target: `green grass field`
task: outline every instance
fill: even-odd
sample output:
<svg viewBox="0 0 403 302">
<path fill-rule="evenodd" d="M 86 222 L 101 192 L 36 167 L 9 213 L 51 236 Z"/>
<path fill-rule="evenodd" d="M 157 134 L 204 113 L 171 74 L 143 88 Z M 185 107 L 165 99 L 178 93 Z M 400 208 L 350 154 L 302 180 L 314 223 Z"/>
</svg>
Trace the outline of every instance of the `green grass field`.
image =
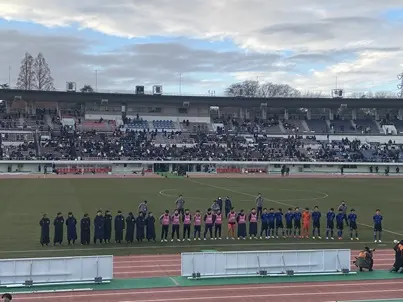
<svg viewBox="0 0 403 302">
<path fill-rule="evenodd" d="M 104 254 L 122 255 L 152 253 L 175 253 L 183 251 L 197 251 L 209 249 L 221 250 L 315 248 L 359 248 L 374 241 L 371 228 L 372 216 L 376 208 L 380 208 L 384 217 L 383 246 L 390 246 L 392 240 L 403 238 L 403 210 L 402 189 L 403 181 L 398 179 L 178 179 L 17 179 L 1 180 L 0 188 L 3 193 L 1 203 L 0 236 L 1 240 L 0 253 L 1 258 Z M 322 241 L 288 239 L 253 241 L 208 241 L 177 243 L 135 243 L 131 245 L 84 246 L 41 247 L 39 243 L 40 228 L 38 224 L 43 212 L 47 212 L 52 221 L 57 212 L 61 210 L 66 217 L 68 211 L 72 211 L 79 220 L 86 211 L 93 217 L 98 209 L 111 210 L 114 215 L 118 209 L 126 214 L 131 211 L 136 212 L 139 203 L 143 200 L 148 200 L 150 208 L 157 216 L 166 209 L 172 209 L 177 196 L 183 193 L 188 208 L 204 210 L 211 205 L 212 201 L 219 196 L 230 196 L 236 209 L 243 208 L 247 211 L 254 206 L 255 195 L 260 191 L 266 200 L 265 206 L 285 209 L 290 206 L 311 207 L 318 205 L 324 214 L 331 207 L 337 207 L 342 199 L 346 200 L 348 206 L 356 209 L 358 215 L 360 238 L 360 242 L 342 241 Z M 159 226 L 157 226 L 157 236 L 159 236 Z M 53 227 L 50 232 L 53 239 Z"/>
</svg>

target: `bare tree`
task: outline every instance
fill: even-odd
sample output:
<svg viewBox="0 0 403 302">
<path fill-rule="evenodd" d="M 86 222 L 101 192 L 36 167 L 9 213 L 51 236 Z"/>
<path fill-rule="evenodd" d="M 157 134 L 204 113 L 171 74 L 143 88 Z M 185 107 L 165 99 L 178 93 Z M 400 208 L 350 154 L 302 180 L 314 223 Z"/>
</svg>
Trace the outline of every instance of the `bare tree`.
<svg viewBox="0 0 403 302">
<path fill-rule="evenodd" d="M 80 90 L 81 92 L 86 93 L 90 93 L 94 92 L 94 90 L 91 85 L 86 84 L 86 85 L 83 86 Z"/>
<path fill-rule="evenodd" d="M 34 65 L 35 61 L 31 54 L 27 53 L 26 51 L 24 58 L 21 63 L 20 72 L 17 81 L 17 85 L 16 85 L 18 89 L 29 90 L 31 90 L 35 88 L 35 76 Z"/>
<path fill-rule="evenodd" d="M 260 85 L 258 81 L 245 81 L 243 82 L 235 83 L 230 85 L 225 91 L 227 96 L 231 96 L 236 97 L 240 96 L 245 97 L 300 97 L 301 93 L 296 89 L 289 85 L 281 84 L 265 83 Z"/>
<path fill-rule="evenodd" d="M 383 99 L 384 98 L 396 98 L 396 94 L 391 93 L 393 92 L 387 91 L 377 91 L 376 93 L 375 91 L 374 97 L 377 98 Z"/>
<path fill-rule="evenodd" d="M 35 77 L 35 82 L 34 82 L 36 90 L 49 91 L 54 90 L 54 81 L 51 75 L 50 67 L 49 66 L 47 62 L 42 53 L 39 53 L 35 59 L 34 67 Z"/>
<path fill-rule="evenodd" d="M 0 84 L 0 89 L 10 89 L 9 84 L 7 83 L 3 84 Z"/>
<path fill-rule="evenodd" d="M 301 97 L 301 92 L 287 84 L 276 84 L 272 83 L 268 82 L 270 83 L 265 83 L 260 86 L 260 95 L 263 97 L 286 97 L 284 98 L 291 97 Z"/>
<path fill-rule="evenodd" d="M 236 83 L 230 85 L 226 90 L 225 92 L 227 96 L 240 97 L 260 97 L 259 93 L 260 87 L 258 82 L 256 81 L 246 81 L 242 82 Z"/>
</svg>

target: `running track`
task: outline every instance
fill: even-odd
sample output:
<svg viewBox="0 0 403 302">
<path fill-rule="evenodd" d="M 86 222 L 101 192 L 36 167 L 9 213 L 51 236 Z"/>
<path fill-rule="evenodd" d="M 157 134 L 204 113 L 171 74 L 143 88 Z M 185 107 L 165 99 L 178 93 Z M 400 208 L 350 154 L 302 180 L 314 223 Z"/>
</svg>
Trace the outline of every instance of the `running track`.
<svg viewBox="0 0 403 302">
<path fill-rule="evenodd" d="M 403 298 L 403 279 L 399 280 L 379 280 L 352 282 L 340 282 L 268 284 L 204 287 L 183 287 L 110 291 L 70 292 L 58 293 L 21 295 L 15 296 L 15 301 L 51 301 L 66 302 L 70 301 L 87 302 L 172 302 L 176 301 L 185 302 L 194 302 L 206 300 L 218 301 L 231 297 L 240 301 L 267 301 L 271 298 L 275 298 L 279 302 L 299 301 L 314 302 L 324 302 L 350 300 Z M 114 264 L 115 278 L 139 278 L 169 276 L 180 276 L 180 255 L 145 255 L 143 256 L 135 256 L 115 257 Z M 377 250 L 374 255 L 375 269 L 389 269 L 394 259 L 392 250 Z M 358 251 L 353 251 L 352 256 L 356 255 Z"/>
</svg>

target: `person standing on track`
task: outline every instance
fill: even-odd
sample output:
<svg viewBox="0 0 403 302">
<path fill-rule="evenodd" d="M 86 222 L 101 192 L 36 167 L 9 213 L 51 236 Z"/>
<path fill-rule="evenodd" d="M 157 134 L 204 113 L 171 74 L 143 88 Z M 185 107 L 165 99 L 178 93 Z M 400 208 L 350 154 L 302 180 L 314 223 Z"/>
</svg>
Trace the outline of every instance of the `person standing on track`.
<svg viewBox="0 0 403 302">
<path fill-rule="evenodd" d="M 262 215 L 263 206 L 264 204 L 264 200 L 261 193 L 258 193 L 258 196 L 256 198 L 256 203 L 257 215 L 260 216 Z"/>
<path fill-rule="evenodd" d="M 185 200 L 184 200 L 182 195 L 179 195 L 178 199 L 176 201 L 176 209 L 177 209 L 179 214 L 182 215 L 184 214 L 184 208 Z"/>
<path fill-rule="evenodd" d="M 154 217 L 152 212 L 149 212 L 145 222 L 146 222 L 146 237 L 148 241 L 152 241 L 151 240 L 155 242 L 156 241 L 155 222 L 155 217 Z"/>
<path fill-rule="evenodd" d="M 134 239 L 135 224 L 136 220 L 132 212 L 129 212 L 128 216 L 126 218 L 126 230 L 125 239 L 127 243 L 133 243 Z"/>
</svg>

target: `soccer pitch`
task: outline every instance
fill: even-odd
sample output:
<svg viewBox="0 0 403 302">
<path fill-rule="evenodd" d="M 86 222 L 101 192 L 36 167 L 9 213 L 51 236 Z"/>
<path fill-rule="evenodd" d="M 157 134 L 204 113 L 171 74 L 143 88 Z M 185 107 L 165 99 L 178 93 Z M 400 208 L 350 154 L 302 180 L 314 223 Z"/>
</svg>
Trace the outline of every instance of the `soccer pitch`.
<svg viewBox="0 0 403 302">
<path fill-rule="evenodd" d="M 218 250 L 294 249 L 331 248 L 350 248 L 357 249 L 366 245 L 377 247 L 373 242 L 372 217 L 376 209 L 380 208 L 384 217 L 383 247 L 391 245 L 394 239 L 402 239 L 403 233 L 402 215 L 403 211 L 402 191 L 403 179 L 378 179 L 290 179 L 285 178 L 267 179 L 233 179 L 227 178 L 217 179 L 167 178 L 155 179 L 143 178 L 127 179 L 123 178 L 99 179 L 1 179 L 0 188 L 3 193 L 1 203 L 0 235 L 1 241 L 0 258 L 88 255 L 103 254 L 121 255 L 155 253 L 176 253 L 185 251 Z M 183 194 L 187 206 L 193 212 L 198 209 L 204 212 L 218 196 L 224 198 L 229 195 L 236 210 L 244 209 L 248 212 L 255 204 L 255 197 L 260 191 L 265 199 L 265 207 L 282 208 L 284 212 L 290 207 L 312 208 L 317 205 L 322 213 L 322 237 L 325 237 L 325 215 L 330 207 L 337 208 L 341 200 L 345 200 L 349 209 L 354 208 L 358 216 L 360 241 L 349 241 L 349 231 L 345 230 L 345 238 L 341 241 L 314 240 L 310 239 L 236 240 L 154 243 L 148 242 L 118 245 L 114 244 L 82 246 L 78 244 L 69 247 L 65 242 L 62 246 L 41 247 L 39 243 L 40 228 L 39 221 L 43 213 L 47 213 L 52 222 L 57 212 L 61 211 L 66 219 L 68 211 L 72 211 L 79 221 L 86 211 L 92 219 L 98 209 L 111 211 L 114 216 L 119 209 L 126 215 L 130 212 L 137 213 L 139 203 L 144 200 L 148 201 L 149 209 L 158 217 L 166 209 L 173 210 L 178 195 Z M 160 227 L 156 222 L 157 240 L 159 237 Z M 51 231 L 51 242 L 53 237 L 53 225 Z M 222 229 L 226 233 L 226 224 Z"/>
</svg>

